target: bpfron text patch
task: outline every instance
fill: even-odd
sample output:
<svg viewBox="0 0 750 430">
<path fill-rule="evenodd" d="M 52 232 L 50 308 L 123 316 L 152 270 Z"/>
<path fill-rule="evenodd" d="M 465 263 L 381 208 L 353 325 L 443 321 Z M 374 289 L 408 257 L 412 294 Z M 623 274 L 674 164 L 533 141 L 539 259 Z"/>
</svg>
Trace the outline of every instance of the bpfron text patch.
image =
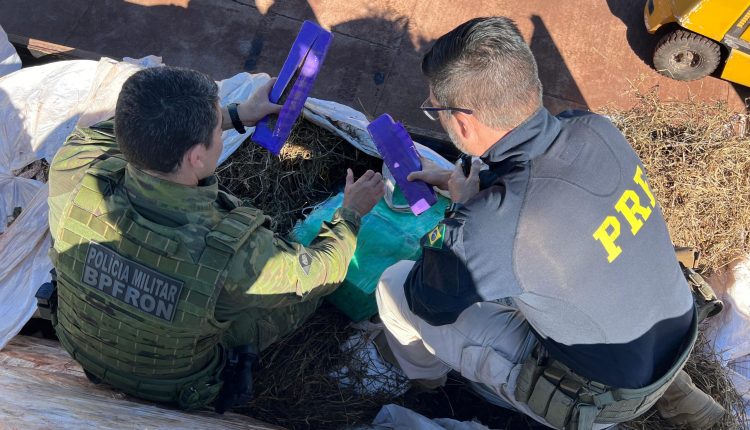
<svg viewBox="0 0 750 430">
<path fill-rule="evenodd" d="M 88 248 L 82 277 L 81 281 L 86 285 L 99 290 L 139 310 L 167 321 L 172 321 L 180 294 L 183 286 L 183 282 L 173 279 L 122 256 L 95 242 L 90 242 Z"/>
</svg>

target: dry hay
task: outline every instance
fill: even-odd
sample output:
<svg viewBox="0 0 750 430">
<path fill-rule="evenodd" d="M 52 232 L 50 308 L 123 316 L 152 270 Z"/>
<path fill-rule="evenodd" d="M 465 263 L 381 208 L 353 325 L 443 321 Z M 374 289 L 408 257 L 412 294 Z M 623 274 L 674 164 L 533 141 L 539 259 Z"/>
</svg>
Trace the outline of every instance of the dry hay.
<svg viewBox="0 0 750 430">
<path fill-rule="evenodd" d="M 723 102 L 660 102 L 656 89 L 647 93 L 637 94 L 638 103 L 633 109 L 606 112 L 625 135 L 643 161 L 654 193 L 661 205 L 673 241 L 679 245 L 698 247 L 702 251 L 701 272 L 708 273 L 718 271 L 750 251 L 750 238 L 748 234 L 750 223 L 750 116 L 733 112 Z"/>
<path fill-rule="evenodd" d="M 245 141 L 216 171 L 221 184 L 244 202 L 262 210 L 273 219 L 271 228 L 280 233 L 288 233 L 305 211 L 329 197 L 343 185 L 348 166 L 353 169 L 356 177 L 367 169 L 379 169 L 382 162 L 358 150 L 338 136 L 305 120 L 299 120 L 278 157 L 258 145 Z"/>
<path fill-rule="evenodd" d="M 451 418 L 462 421 L 476 419 L 494 429 L 532 428 L 535 423 L 531 418 L 491 405 L 472 392 L 460 376 L 452 372 L 446 385 L 433 392 L 410 391 L 403 395 L 396 397 L 381 393 L 363 395 L 351 388 L 341 386 L 335 372 L 345 366 L 351 370 L 346 376 L 357 383 L 372 378 L 351 359 L 357 350 L 342 351 L 341 345 L 357 331 L 351 325 L 347 317 L 325 303 L 299 330 L 262 352 L 259 369 L 254 376 L 255 397 L 246 407 L 236 411 L 291 430 L 324 429 L 350 429 L 371 422 L 382 406 L 391 403 L 401 405 L 429 417 Z M 359 344 L 354 348 L 363 348 L 364 344 Z"/>
</svg>

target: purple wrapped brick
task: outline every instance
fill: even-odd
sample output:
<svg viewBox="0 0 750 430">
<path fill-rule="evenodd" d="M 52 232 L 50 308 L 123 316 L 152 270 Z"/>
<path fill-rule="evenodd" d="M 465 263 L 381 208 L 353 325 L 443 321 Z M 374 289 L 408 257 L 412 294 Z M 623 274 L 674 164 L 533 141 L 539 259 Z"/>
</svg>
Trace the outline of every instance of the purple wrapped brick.
<svg viewBox="0 0 750 430">
<path fill-rule="evenodd" d="M 432 187 L 423 181 L 410 182 L 407 178 L 410 173 L 422 169 L 421 161 L 411 138 L 401 123 L 395 122 L 390 115 L 384 114 L 368 125 L 368 131 L 374 142 L 386 165 L 392 174 L 408 202 L 413 213 L 418 215 L 424 212 L 437 202 L 437 197 Z"/>
<path fill-rule="evenodd" d="M 286 141 L 296 120 L 300 114 L 324 60 L 333 37 L 330 32 L 309 21 L 305 21 L 302 26 L 274 85 L 269 95 L 269 100 L 274 103 L 282 103 L 283 107 L 278 115 L 270 115 L 260 120 L 251 139 L 277 156 Z"/>
</svg>

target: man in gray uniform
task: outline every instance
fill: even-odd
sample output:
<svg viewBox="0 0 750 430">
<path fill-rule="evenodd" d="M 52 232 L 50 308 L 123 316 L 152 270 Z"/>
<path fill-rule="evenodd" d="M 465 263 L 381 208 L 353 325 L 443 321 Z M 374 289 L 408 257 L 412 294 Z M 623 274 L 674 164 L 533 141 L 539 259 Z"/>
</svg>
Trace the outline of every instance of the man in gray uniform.
<svg viewBox="0 0 750 430">
<path fill-rule="evenodd" d="M 553 117 L 542 105 L 542 92 L 535 60 L 512 21 L 506 18 L 478 18 L 463 24 L 437 40 L 421 64 L 432 90 L 422 109 L 441 124 L 462 153 L 479 157 L 489 168 L 480 172 L 481 163 L 473 162 L 470 169 L 441 170 L 429 165 L 411 176 L 450 191 L 453 202 L 442 221 L 423 238 L 423 255 L 417 262 L 400 262 L 383 273 L 377 292 L 379 310 L 394 357 L 407 376 L 438 385 L 452 368 L 458 371 L 496 404 L 516 409 L 553 428 L 604 428 L 644 413 L 672 386 L 681 388 L 660 403 L 662 414 L 684 425 L 704 429 L 725 413 L 712 399 L 696 389 L 682 368 L 695 340 L 697 319 L 691 292 L 676 259 L 665 221 L 649 185 L 644 167 L 624 137 L 606 118 L 587 112 L 567 112 Z M 694 408 L 686 414 L 683 408 L 686 401 Z"/>
</svg>

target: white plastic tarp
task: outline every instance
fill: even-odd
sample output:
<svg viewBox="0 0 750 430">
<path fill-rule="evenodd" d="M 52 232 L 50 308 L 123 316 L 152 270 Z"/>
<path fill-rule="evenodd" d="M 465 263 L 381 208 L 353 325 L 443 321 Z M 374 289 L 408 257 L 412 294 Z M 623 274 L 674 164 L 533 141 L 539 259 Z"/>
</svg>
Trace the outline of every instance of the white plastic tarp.
<svg viewBox="0 0 750 430">
<path fill-rule="evenodd" d="M 0 27 L 0 77 L 11 73 L 20 69 L 22 65 L 21 60 L 15 49 L 9 41 L 7 36 L 1 25 Z"/>
<path fill-rule="evenodd" d="M 103 58 L 100 62 L 85 60 L 61 62 L 20 70 L 0 78 L 0 262 L 0 349 L 18 332 L 33 314 L 36 308 L 35 294 L 38 287 L 50 279 L 51 263 L 47 255 L 51 243 L 47 222 L 47 185 L 36 180 L 15 176 L 14 172 L 37 160 L 44 159 L 49 162 L 76 125 L 91 125 L 112 115 L 117 94 L 124 80 L 142 66 Z M 21 208 L 20 216 L 5 229 L 15 208 Z"/>
<path fill-rule="evenodd" d="M 725 305 L 722 312 L 709 320 L 709 326 L 706 333 L 723 364 L 728 368 L 730 376 L 737 389 L 744 399 L 747 413 L 750 417 L 750 254 L 731 266 L 727 272 L 714 277 L 709 282 Z"/>
</svg>

